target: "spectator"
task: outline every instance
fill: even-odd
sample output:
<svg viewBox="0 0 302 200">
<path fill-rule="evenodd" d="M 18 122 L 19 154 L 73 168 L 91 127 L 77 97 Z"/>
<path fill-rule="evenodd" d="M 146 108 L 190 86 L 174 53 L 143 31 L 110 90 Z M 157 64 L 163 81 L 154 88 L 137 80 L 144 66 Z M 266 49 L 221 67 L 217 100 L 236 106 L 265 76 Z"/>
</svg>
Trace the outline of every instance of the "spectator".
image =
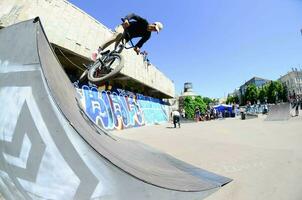
<svg viewBox="0 0 302 200">
<path fill-rule="evenodd" d="M 200 110 L 197 106 L 195 109 L 195 119 L 197 123 L 200 119 L 200 113 L 201 115 Z"/>
<path fill-rule="evenodd" d="M 214 119 L 217 119 L 218 118 L 217 111 L 214 107 L 213 109 L 213 113 Z"/>
<path fill-rule="evenodd" d="M 180 127 L 180 113 L 176 110 L 175 109 L 172 113 L 172 117 L 174 126 L 174 128 L 176 128 L 176 124 L 178 124 L 179 129 Z"/>
<path fill-rule="evenodd" d="M 297 102 L 295 109 L 295 115 L 298 116 L 299 116 L 299 104 Z"/>
<path fill-rule="evenodd" d="M 144 64 L 145 63 L 146 63 L 148 67 L 150 64 L 150 62 L 148 58 L 148 53 L 145 51 L 144 51 L 140 53 L 143 57 Z"/>
<path fill-rule="evenodd" d="M 183 119 L 184 118 L 186 117 L 185 113 L 185 109 L 182 109 L 181 115 Z"/>
</svg>

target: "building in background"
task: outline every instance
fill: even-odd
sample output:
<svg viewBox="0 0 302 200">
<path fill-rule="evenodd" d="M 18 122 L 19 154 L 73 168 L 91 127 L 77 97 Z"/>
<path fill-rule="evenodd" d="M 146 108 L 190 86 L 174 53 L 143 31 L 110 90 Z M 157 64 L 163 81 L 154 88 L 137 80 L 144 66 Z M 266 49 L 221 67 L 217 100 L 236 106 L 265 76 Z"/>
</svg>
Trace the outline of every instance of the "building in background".
<svg viewBox="0 0 302 200">
<path fill-rule="evenodd" d="M 302 96 L 302 72 L 301 68 L 299 71 L 297 68 L 292 68 L 292 71 L 291 71 L 286 74 L 282 76 L 278 79 L 284 86 L 286 86 L 288 93 L 288 97 L 292 97 L 295 95 L 297 95 Z"/>
<path fill-rule="evenodd" d="M 239 100 L 239 104 L 244 104 L 243 99 L 244 99 L 243 97 L 245 94 L 246 90 L 248 86 L 248 85 L 253 84 L 258 88 L 262 87 L 266 84 L 270 82 L 272 80 L 265 79 L 258 77 L 253 77 L 238 88 L 235 89 L 233 93 L 229 93 L 228 96 L 237 96 Z M 224 100 L 226 101 L 226 97 Z"/>
<path fill-rule="evenodd" d="M 247 86 L 251 84 L 253 84 L 258 88 L 262 87 L 263 86 L 269 82 L 272 80 L 270 80 L 257 77 L 254 77 L 252 78 L 244 83 L 244 84 L 239 87 L 239 92 L 241 97 L 242 96 L 245 94 Z"/>
<path fill-rule="evenodd" d="M 72 82 L 76 81 L 82 73 L 84 69 L 83 64 L 89 64 L 91 55 L 98 47 L 102 43 L 112 36 L 113 32 L 101 23 L 77 7 L 65 0 L 0 0 L 0 28 L 8 26 L 23 21 L 35 18 L 39 15 L 47 36 L 62 66 Z M 175 97 L 175 87 L 173 81 L 171 80 L 154 65 L 146 63 L 142 55 L 138 55 L 133 51 L 125 51 L 122 52 L 125 59 L 125 65 L 117 77 L 111 79 L 109 84 L 113 87 L 127 90 L 133 92 L 160 99 L 167 98 L 171 98 Z"/>
<path fill-rule="evenodd" d="M 239 87 L 239 91 L 237 91 L 237 94 L 241 94 L 237 97 L 239 97 L 239 104 L 244 104 L 243 99 L 244 99 L 243 97 L 245 94 L 246 90 L 248 86 L 248 85 L 253 84 L 258 88 L 262 87 L 266 84 L 272 81 L 270 80 L 258 77 L 254 77 L 252 78 L 244 83 L 244 84 Z"/>
</svg>

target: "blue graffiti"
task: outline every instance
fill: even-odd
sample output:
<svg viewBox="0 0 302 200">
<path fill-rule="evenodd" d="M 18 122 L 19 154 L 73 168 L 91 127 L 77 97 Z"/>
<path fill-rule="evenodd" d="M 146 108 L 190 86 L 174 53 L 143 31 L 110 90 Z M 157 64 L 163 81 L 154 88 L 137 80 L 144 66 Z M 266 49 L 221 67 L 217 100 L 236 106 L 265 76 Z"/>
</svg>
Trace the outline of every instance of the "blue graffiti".
<svg viewBox="0 0 302 200">
<path fill-rule="evenodd" d="M 136 94 L 124 90 L 118 89 L 114 91 L 99 91 L 94 87 L 83 86 L 82 89 L 77 89 L 79 95 L 81 96 L 83 105 L 85 107 L 85 111 L 89 118 L 95 123 L 103 128 L 110 130 L 115 129 L 123 129 L 125 128 L 142 126 L 146 124 L 151 124 L 167 122 L 168 120 L 168 106 L 164 104 L 162 100 L 150 97 L 147 97 L 140 94 Z"/>
</svg>

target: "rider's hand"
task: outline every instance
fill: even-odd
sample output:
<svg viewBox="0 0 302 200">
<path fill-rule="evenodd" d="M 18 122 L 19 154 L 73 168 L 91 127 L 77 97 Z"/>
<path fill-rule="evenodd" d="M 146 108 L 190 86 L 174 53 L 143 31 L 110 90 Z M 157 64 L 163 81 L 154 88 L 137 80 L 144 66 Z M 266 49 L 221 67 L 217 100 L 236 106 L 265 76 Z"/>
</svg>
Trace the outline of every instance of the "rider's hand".
<svg viewBox="0 0 302 200">
<path fill-rule="evenodd" d="M 140 53 L 140 48 L 138 47 L 134 47 L 134 51 L 138 54 Z"/>
<path fill-rule="evenodd" d="M 122 25 L 124 29 L 128 28 L 130 25 L 129 21 L 126 19 L 123 23 Z"/>
</svg>

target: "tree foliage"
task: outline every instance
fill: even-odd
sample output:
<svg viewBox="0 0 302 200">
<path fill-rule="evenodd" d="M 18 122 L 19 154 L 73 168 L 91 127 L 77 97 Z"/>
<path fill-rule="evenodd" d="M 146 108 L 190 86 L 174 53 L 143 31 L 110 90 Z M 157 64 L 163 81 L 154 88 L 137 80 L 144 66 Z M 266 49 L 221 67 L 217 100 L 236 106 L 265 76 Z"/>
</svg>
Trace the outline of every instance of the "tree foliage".
<svg viewBox="0 0 302 200">
<path fill-rule="evenodd" d="M 214 100 L 208 97 L 204 97 L 203 100 L 206 105 L 210 105 L 209 104 L 214 102 Z"/>
<path fill-rule="evenodd" d="M 203 114 L 204 113 L 206 109 L 207 105 L 206 104 L 201 96 L 191 97 L 193 96 L 186 96 L 184 100 L 184 107 L 186 114 L 187 118 L 192 119 L 194 118 L 195 110 L 197 106 Z"/>
<path fill-rule="evenodd" d="M 283 86 L 281 82 L 277 81 L 272 81 L 268 84 L 267 95 L 268 103 L 275 103 L 277 101 L 287 101 L 287 88 Z"/>
<path fill-rule="evenodd" d="M 232 96 L 234 95 L 228 95 L 226 102 L 226 104 L 233 104 L 234 103 L 239 104 L 239 97 L 236 95 Z"/>
<path fill-rule="evenodd" d="M 255 84 L 249 84 L 246 89 L 245 96 L 246 101 L 250 101 L 253 104 L 257 102 L 258 96 L 258 90 Z"/>
<path fill-rule="evenodd" d="M 236 94 L 233 98 L 235 99 L 233 99 L 236 104 L 239 104 L 239 98 Z"/>
<path fill-rule="evenodd" d="M 268 89 L 267 85 L 264 86 L 260 88 L 259 87 L 258 98 L 260 102 L 261 103 L 265 103 L 265 101 L 267 97 L 267 93 Z"/>
<path fill-rule="evenodd" d="M 232 95 L 228 95 L 227 97 L 226 104 L 229 104 L 233 102 L 234 101 L 234 97 Z"/>
<path fill-rule="evenodd" d="M 253 84 L 248 85 L 245 94 L 243 98 L 246 101 L 244 102 L 249 101 L 253 104 L 257 102 L 258 99 L 261 103 L 266 103 L 264 102 L 270 103 L 274 103 L 277 101 L 282 101 L 286 102 L 287 100 L 287 90 L 286 86 L 282 85 L 282 83 L 278 81 L 272 81 L 265 85 L 260 88 L 258 88 Z"/>
</svg>

